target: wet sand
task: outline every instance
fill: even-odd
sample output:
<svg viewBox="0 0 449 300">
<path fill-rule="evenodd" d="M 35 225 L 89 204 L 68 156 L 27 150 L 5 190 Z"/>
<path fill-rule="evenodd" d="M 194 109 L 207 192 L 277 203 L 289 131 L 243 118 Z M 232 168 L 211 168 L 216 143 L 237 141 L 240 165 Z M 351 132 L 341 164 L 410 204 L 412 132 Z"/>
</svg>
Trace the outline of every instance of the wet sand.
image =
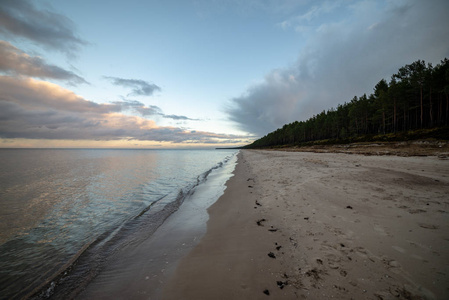
<svg viewBox="0 0 449 300">
<path fill-rule="evenodd" d="M 199 242 L 207 230 L 206 223 L 208 219 L 207 209 L 222 195 L 225 188 L 225 184 L 235 166 L 235 156 L 226 165 L 211 172 L 207 178 L 206 182 L 195 187 L 192 194 L 188 196 L 178 210 L 174 213 L 152 234 L 148 237 L 144 236 L 121 248 L 111 257 L 96 276 L 79 295 L 75 299 L 161 299 L 162 288 L 175 270 L 180 259 L 188 254 Z"/>
<path fill-rule="evenodd" d="M 340 154 L 241 150 L 234 176 L 228 181 L 225 193 L 209 210 L 210 218 L 207 224 L 207 232 L 198 245 L 182 259 L 162 293 L 165 299 L 408 299 L 449 299 L 449 160 L 439 156 L 417 157 L 371 156 Z"/>
</svg>

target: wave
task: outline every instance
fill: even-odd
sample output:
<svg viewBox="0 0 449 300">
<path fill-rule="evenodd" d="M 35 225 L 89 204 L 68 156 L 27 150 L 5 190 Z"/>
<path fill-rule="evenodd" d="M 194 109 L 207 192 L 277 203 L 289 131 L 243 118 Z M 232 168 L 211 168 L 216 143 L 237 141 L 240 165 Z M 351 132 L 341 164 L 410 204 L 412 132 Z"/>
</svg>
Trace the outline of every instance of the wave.
<svg viewBox="0 0 449 300">
<path fill-rule="evenodd" d="M 86 244 L 65 264 L 52 276 L 25 295 L 22 299 L 47 299 L 52 298 L 57 299 L 61 298 L 66 299 L 71 299 L 76 297 L 98 274 L 111 257 L 125 247 L 137 245 L 151 236 L 164 222 L 167 218 L 179 209 L 185 199 L 194 194 L 196 187 L 205 182 L 212 171 L 223 167 L 237 153 L 233 153 L 211 168 L 203 173 L 197 176 L 196 180 L 182 188 L 174 191 L 163 196 L 151 203 L 137 214 L 129 218 L 117 227 L 104 233 L 97 238 Z"/>
</svg>

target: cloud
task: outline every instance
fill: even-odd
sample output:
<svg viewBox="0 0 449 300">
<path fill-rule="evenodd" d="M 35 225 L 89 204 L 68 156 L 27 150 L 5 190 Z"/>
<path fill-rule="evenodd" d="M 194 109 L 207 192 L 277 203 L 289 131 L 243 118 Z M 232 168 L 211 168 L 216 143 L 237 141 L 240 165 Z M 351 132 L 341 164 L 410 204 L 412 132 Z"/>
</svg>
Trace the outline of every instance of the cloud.
<svg viewBox="0 0 449 300">
<path fill-rule="evenodd" d="M 310 16 L 310 22 L 316 22 L 318 17 L 329 9 L 313 8 L 301 15 L 300 23 L 288 25 L 293 28 L 297 25 L 307 26 L 311 25 L 313 31 L 308 35 L 304 46 L 299 53 L 297 61 L 291 66 L 274 70 L 267 74 L 262 82 L 251 87 L 240 96 L 232 98 L 225 110 L 230 120 L 234 121 L 241 130 L 262 136 L 288 123 L 298 120 L 305 120 L 320 112 L 350 100 L 353 96 L 371 92 L 375 84 L 383 78 L 387 79 L 402 66 L 422 58 L 428 62 L 437 63 L 445 57 L 449 57 L 449 20 L 445 14 L 449 9 L 449 2 L 443 0 L 437 1 L 387 1 L 383 3 L 367 0 L 340 7 L 340 14 L 334 15 L 331 21 L 311 24 L 306 16 Z"/>
<path fill-rule="evenodd" d="M 109 80 L 115 85 L 132 88 L 132 92 L 127 95 L 142 96 L 150 96 L 156 91 L 160 91 L 161 89 L 160 87 L 154 84 L 146 82 L 146 81 L 134 79 L 125 79 L 116 77 L 104 76 L 105 79 Z"/>
<path fill-rule="evenodd" d="M 47 64 L 44 60 L 39 57 L 28 55 L 8 42 L 0 40 L 0 71 L 10 74 L 19 75 L 23 75 L 45 79 L 54 79 L 63 80 L 73 84 L 87 83 L 87 81 L 72 72 L 68 71 L 54 65 Z"/>
<path fill-rule="evenodd" d="M 94 102 L 86 100 L 71 91 L 49 82 L 36 80 L 29 78 L 15 78 L 7 76 L 0 76 L 0 100 L 18 104 L 28 110 L 37 110 L 51 108 L 52 110 L 63 111 L 78 113 L 90 113 L 101 114 L 121 111 L 122 107 L 118 105 L 108 104 L 98 104 Z"/>
<path fill-rule="evenodd" d="M 65 16 L 46 10 L 40 10 L 35 7 L 32 1 L 24 0 L 2 0 L 0 3 L 0 33 L 11 38 L 17 38 L 15 37 L 25 38 L 45 47 L 47 49 L 57 50 L 72 56 L 76 54 L 80 47 L 88 43 L 76 35 L 73 22 Z"/>
<path fill-rule="evenodd" d="M 186 120 L 195 121 L 199 121 L 199 119 L 193 119 L 185 116 L 179 115 L 163 115 L 164 118 L 176 120 Z"/>
<path fill-rule="evenodd" d="M 129 100 L 123 97 L 122 96 L 123 101 L 116 101 L 111 103 L 118 106 L 124 111 L 129 110 L 130 110 L 138 113 L 143 116 L 163 115 L 162 110 L 157 106 L 152 105 L 148 106 L 145 106 L 145 104 L 139 101 L 135 100 Z"/>
<path fill-rule="evenodd" d="M 226 110 L 230 120 L 235 122 L 242 130 L 259 135 L 266 134 L 274 129 L 283 125 L 286 119 L 293 119 L 297 117 L 296 111 L 302 87 L 288 71 L 276 70 L 265 77 L 264 83 L 251 87 L 244 95 L 231 99 L 231 103 Z"/>
<path fill-rule="evenodd" d="M 291 27 L 294 27 L 296 31 L 302 31 L 302 29 L 311 29 L 314 22 L 315 21 L 324 15 L 327 16 L 338 8 L 344 5 L 344 1 L 339 1 L 336 0 L 332 1 L 325 1 L 319 5 L 315 5 L 307 9 L 307 11 L 296 16 L 290 18 L 278 24 L 280 26 L 284 29 L 287 29 Z"/>
<path fill-rule="evenodd" d="M 241 15 L 248 16 L 260 13 L 277 14 L 290 14 L 292 10 L 303 6 L 309 2 L 309 0 L 302 1 L 294 0 L 235 0 L 221 1 L 199 0 L 195 0 L 194 3 L 198 15 L 203 16 L 230 11 Z"/>
<path fill-rule="evenodd" d="M 111 103 L 118 106 L 124 111 L 129 110 L 136 112 L 143 116 L 160 116 L 164 118 L 176 120 L 194 121 L 198 121 L 201 119 L 195 119 L 180 115 L 167 115 L 163 113 L 162 109 L 157 106 L 152 105 L 148 106 L 141 102 L 136 100 L 129 100 L 123 97 L 122 96 L 122 101 L 116 101 Z"/>
<path fill-rule="evenodd" d="M 0 138 L 7 139 L 21 138 L 30 139 L 99 140 L 132 140 L 183 143 L 219 143 L 230 140 L 240 143 L 248 137 L 197 131 L 189 131 L 181 128 L 157 126 L 154 121 L 142 117 L 123 114 L 125 110 L 132 108 L 153 110 L 155 114 L 160 113 L 159 107 L 146 107 L 138 101 L 122 101 L 106 104 L 99 104 L 85 99 L 55 84 L 28 78 L 16 78 L 5 76 L 0 76 Z"/>
</svg>

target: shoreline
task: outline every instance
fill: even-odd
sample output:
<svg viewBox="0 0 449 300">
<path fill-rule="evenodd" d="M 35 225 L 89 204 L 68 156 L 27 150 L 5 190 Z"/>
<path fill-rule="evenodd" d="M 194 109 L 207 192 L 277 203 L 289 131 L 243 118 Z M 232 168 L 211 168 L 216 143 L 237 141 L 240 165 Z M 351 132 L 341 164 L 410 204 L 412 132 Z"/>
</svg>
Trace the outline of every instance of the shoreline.
<svg viewBox="0 0 449 300">
<path fill-rule="evenodd" d="M 232 174 L 236 161 L 236 153 L 232 155 L 226 162 L 208 172 L 207 179 L 194 187 L 186 196 L 183 202 L 176 211 L 169 215 L 167 219 L 159 226 L 155 232 L 148 236 L 141 236 L 139 240 L 134 239 L 125 245 L 113 254 L 102 268 L 83 290 L 75 296 L 69 298 L 82 299 L 160 299 L 163 286 L 174 271 L 180 259 L 186 255 L 201 239 L 206 232 L 206 224 L 208 217 L 206 209 L 211 205 L 223 194 L 226 182 Z"/>
<path fill-rule="evenodd" d="M 250 167 L 245 160 L 241 151 L 238 156 L 237 166 L 234 171 L 234 176 L 228 180 L 225 192 L 208 210 L 209 218 L 207 225 L 207 232 L 200 242 L 180 263 L 172 278 L 164 288 L 163 299 L 250 299 L 260 291 L 273 287 L 275 264 L 266 254 L 264 250 L 272 244 L 265 238 L 265 233 L 261 231 L 254 231 L 255 219 L 258 214 L 257 194 L 254 190 L 254 179 Z M 272 275 L 265 277 L 266 272 Z M 257 281 L 252 280 L 257 277 Z"/>
<path fill-rule="evenodd" d="M 266 297 L 288 299 L 321 299 L 325 298 L 348 299 L 441 299 L 449 297 L 449 240 L 445 234 L 449 231 L 449 160 L 436 157 L 411 157 L 347 155 L 328 153 L 241 150 L 233 177 L 228 181 L 225 193 L 208 211 L 210 216 L 206 233 L 199 243 L 179 264 L 173 276 L 164 289 L 164 299 L 268 299 Z"/>
</svg>

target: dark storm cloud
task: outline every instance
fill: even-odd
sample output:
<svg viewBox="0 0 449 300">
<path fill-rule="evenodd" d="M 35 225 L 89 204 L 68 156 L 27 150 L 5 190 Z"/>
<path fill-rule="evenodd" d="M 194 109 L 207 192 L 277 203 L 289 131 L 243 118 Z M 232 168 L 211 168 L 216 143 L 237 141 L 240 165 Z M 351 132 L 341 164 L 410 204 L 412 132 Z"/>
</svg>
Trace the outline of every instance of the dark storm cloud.
<svg viewBox="0 0 449 300">
<path fill-rule="evenodd" d="M 11 44 L 5 41 L 0 41 L 0 72 L 16 75 L 22 75 L 44 79 L 54 79 L 63 80 L 73 84 L 87 83 L 83 78 L 71 72 L 54 65 L 47 64 L 44 60 L 39 57 L 34 56 L 30 56 L 21 50 L 15 47 Z"/>
<path fill-rule="evenodd" d="M 388 80 L 400 67 L 419 59 L 436 64 L 445 57 L 449 57 L 449 19 L 447 15 L 449 8 L 449 2 L 444 0 L 434 1 L 415 1 L 368 1 L 352 2 L 348 5 L 341 1 L 331 5 L 327 2 L 323 2 L 322 7 L 315 5 L 305 12 L 283 24 L 286 29 L 301 31 L 298 35 L 306 38 L 306 44 L 302 49 L 295 64 L 289 67 L 272 71 L 264 79 L 262 83 L 253 86 L 242 95 L 231 100 L 226 112 L 233 121 L 243 130 L 261 136 L 295 120 L 305 120 L 322 111 L 336 106 L 364 93 L 370 93 L 377 82 L 383 78 Z M 323 16 L 337 9 L 341 11 L 340 18 L 328 23 Z"/>
<path fill-rule="evenodd" d="M 133 79 L 127 79 L 115 77 L 105 76 L 104 78 L 109 80 L 113 83 L 112 84 L 129 88 L 133 89 L 132 90 L 132 92 L 128 95 L 141 96 L 151 96 L 154 92 L 162 90 L 161 89 L 161 88 L 155 84 L 149 83 L 143 80 Z"/>
<path fill-rule="evenodd" d="M 60 51 L 70 55 L 75 55 L 79 48 L 88 43 L 76 35 L 73 22 L 65 16 L 46 10 L 38 10 L 32 1 L 22 0 L 2 0 L 0 3 L 0 33 L 8 37 L 13 38 L 19 37 L 28 39 L 48 49 L 52 49 Z"/>
</svg>

